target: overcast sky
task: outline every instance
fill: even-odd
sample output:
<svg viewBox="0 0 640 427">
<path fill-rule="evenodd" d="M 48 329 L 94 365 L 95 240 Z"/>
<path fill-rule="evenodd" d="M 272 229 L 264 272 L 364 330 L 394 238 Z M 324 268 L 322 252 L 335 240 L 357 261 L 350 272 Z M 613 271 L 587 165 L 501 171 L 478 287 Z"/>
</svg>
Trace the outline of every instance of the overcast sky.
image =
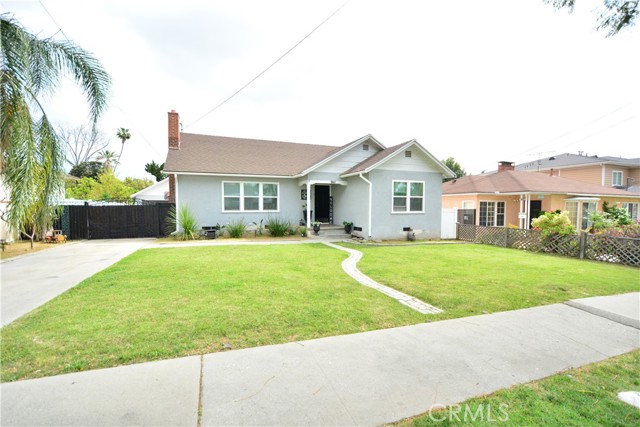
<svg viewBox="0 0 640 427">
<path fill-rule="evenodd" d="M 342 145 L 370 133 L 388 147 L 415 138 L 438 158 L 454 157 L 470 173 L 492 170 L 500 160 L 523 162 L 564 152 L 631 157 L 640 157 L 640 29 L 634 28 L 609 39 L 596 26 L 598 1 L 578 0 L 575 12 L 556 11 L 539 0 L 378 1 L 353 0 L 272 68 L 219 109 L 196 122 L 202 116 L 256 76 L 336 10 L 344 1 L 122 1 L 0 1 L 2 12 L 10 12 L 27 28 L 43 37 L 68 38 L 95 55 L 114 79 L 110 107 L 99 124 L 111 141 L 110 149 L 118 152 L 121 144 L 115 135 L 118 127 L 129 128 L 133 137 L 126 143 L 118 176 L 151 177 L 143 171 L 146 161 L 164 162 L 167 149 L 167 111 L 179 111 L 185 132 L 330 145 Z M 48 112 L 56 122 L 72 127 L 88 123 L 86 104 L 74 85 L 66 81 L 48 102 Z"/>
</svg>

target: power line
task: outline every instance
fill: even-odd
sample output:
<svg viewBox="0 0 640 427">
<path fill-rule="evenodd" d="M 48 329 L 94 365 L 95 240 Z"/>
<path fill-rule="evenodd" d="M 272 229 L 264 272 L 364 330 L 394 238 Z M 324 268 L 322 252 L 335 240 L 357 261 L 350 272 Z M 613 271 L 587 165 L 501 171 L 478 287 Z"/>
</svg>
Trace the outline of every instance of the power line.
<svg viewBox="0 0 640 427">
<path fill-rule="evenodd" d="M 521 152 L 519 155 L 526 153 L 546 145 L 552 142 L 554 142 L 568 135 L 584 128 L 596 122 L 617 112 L 618 111 L 627 107 L 630 105 L 634 104 L 634 102 L 626 104 L 615 109 L 584 124 L 580 126 L 562 134 L 547 141 L 543 143 L 533 147 Z"/>
<path fill-rule="evenodd" d="M 568 147 L 578 142 L 580 142 L 590 138 L 599 134 L 607 130 L 614 128 L 623 124 L 635 118 L 640 117 L 637 115 L 633 116 L 631 116 L 623 120 L 612 125 L 595 132 L 584 137 L 567 144 L 566 144 L 561 147 Z"/>
<path fill-rule="evenodd" d="M 282 55 L 247 83 L 227 98 L 213 108 L 185 127 L 186 128 L 190 127 L 218 109 L 220 107 L 230 100 L 247 87 L 269 70 L 298 46 L 342 9 L 351 0 L 348 0 L 339 7 L 325 19 L 306 35 Z"/>
<path fill-rule="evenodd" d="M 45 11 L 49 17 L 58 29 L 59 31 L 64 37 L 68 42 L 69 40 L 69 39 L 62 29 L 58 24 L 51 14 L 45 6 L 42 0 L 39 0 L 39 3 Z"/>
</svg>

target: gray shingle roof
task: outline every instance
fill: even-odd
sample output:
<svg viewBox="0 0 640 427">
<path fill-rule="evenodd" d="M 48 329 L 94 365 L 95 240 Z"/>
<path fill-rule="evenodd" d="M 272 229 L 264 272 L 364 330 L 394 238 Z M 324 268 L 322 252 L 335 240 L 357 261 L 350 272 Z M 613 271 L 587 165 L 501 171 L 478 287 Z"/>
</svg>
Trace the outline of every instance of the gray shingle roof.
<svg viewBox="0 0 640 427">
<path fill-rule="evenodd" d="M 185 133 L 181 133 L 180 150 L 169 149 L 164 170 L 169 172 L 214 173 L 223 174 L 289 176 L 294 176 L 307 169 L 343 147 L 294 143 L 287 142 L 213 136 Z"/>
<path fill-rule="evenodd" d="M 604 163 L 630 167 L 640 167 L 640 158 L 626 158 L 607 156 L 600 157 L 596 156 L 584 156 L 568 153 L 561 154 L 516 165 L 516 170 L 521 171 L 529 171 L 546 170 L 552 168 L 560 168 L 564 167 Z"/>
</svg>

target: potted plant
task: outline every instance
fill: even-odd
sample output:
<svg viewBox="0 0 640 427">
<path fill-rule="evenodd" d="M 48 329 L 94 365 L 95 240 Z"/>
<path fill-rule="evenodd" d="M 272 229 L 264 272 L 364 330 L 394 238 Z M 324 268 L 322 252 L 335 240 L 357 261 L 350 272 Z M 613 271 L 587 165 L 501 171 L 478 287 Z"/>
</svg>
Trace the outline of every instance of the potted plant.
<svg viewBox="0 0 640 427">
<path fill-rule="evenodd" d="M 343 221 L 343 224 L 345 233 L 350 234 L 352 234 L 351 233 L 353 229 L 353 222 L 347 221 Z"/>
<path fill-rule="evenodd" d="M 320 225 L 322 224 L 318 221 L 314 221 L 313 224 L 313 230 L 316 236 L 317 234 L 318 236 L 320 229 Z"/>
</svg>

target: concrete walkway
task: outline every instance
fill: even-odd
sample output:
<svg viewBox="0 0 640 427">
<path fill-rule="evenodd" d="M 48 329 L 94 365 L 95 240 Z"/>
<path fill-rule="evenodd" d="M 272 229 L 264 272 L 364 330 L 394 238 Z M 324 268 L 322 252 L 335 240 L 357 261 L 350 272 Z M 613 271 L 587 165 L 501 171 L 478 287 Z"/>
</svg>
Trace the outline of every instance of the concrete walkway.
<svg viewBox="0 0 640 427">
<path fill-rule="evenodd" d="M 158 425 L 213 426 L 231 425 L 254 426 L 378 425 L 426 412 L 434 405 L 446 405 L 517 384 L 539 379 L 568 369 L 603 360 L 640 347 L 640 330 L 610 319 L 620 315 L 618 307 L 638 306 L 640 293 L 580 300 L 582 308 L 597 306 L 607 317 L 565 304 L 560 304 L 342 336 L 169 360 L 4 384 L 0 385 L 2 425 Z"/>
<path fill-rule="evenodd" d="M 1 303 L 1 325 L 6 325 L 64 292 L 82 281 L 153 241 L 155 239 L 115 239 L 113 240 L 91 240 L 67 243 L 50 249 L 6 260 L 0 264 L 1 285 L 0 289 Z"/>
<path fill-rule="evenodd" d="M 344 271 L 350 276 L 363 285 L 378 291 L 396 300 L 402 304 L 423 314 L 435 314 L 443 312 L 441 309 L 426 303 L 416 298 L 381 284 L 375 281 L 361 272 L 357 267 L 357 264 L 363 256 L 363 253 L 354 249 L 341 246 L 328 242 L 322 242 L 327 246 L 349 253 L 349 257 L 343 261 L 341 265 Z"/>
</svg>

